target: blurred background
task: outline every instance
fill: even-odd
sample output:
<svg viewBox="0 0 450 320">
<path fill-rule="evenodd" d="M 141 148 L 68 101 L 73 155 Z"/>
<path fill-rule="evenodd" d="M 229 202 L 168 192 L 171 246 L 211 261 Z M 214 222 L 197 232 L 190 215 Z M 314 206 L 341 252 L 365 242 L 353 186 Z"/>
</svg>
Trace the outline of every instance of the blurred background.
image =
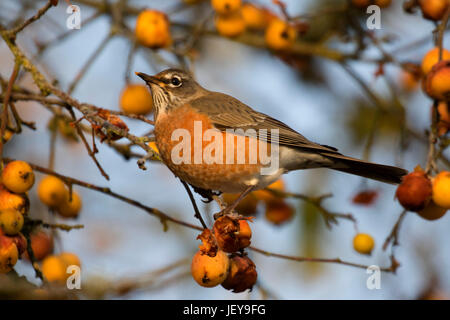
<svg viewBox="0 0 450 320">
<path fill-rule="evenodd" d="M 362 39 L 352 27 L 350 21 L 364 27 L 367 16 L 363 10 L 327 10 L 323 8 L 342 8 L 348 1 L 303 1 L 285 0 L 287 11 L 292 16 L 304 15 L 309 29 L 299 37 L 301 42 L 356 56 L 344 63 L 319 55 L 298 55 L 284 59 L 267 49 L 218 35 L 215 31 L 202 34 L 189 52 L 193 56 L 186 63 L 204 87 L 232 95 L 257 110 L 272 115 L 316 142 L 336 147 L 345 154 L 411 170 L 417 165 L 425 165 L 427 150 L 425 130 L 430 126 L 430 100 L 418 89 L 406 89 L 402 70 L 395 64 L 385 63 L 380 77 L 380 51 L 367 37 Z M 202 289 L 190 276 L 190 260 L 198 248 L 197 231 L 170 222 L 165 232 L 159 219 L 136 207 L 91 190 L 75 186 L 83 201 L 82 212 L 74 222 L 52 215 L 38 199 L 35 186 L 29 193 L 32 217 L 54 222 L 84 224 L 84 229 L 54 232 L 55 252 L 68 251 L 77 254 L 82 264 L 82 288 L 80 297 L 95 298 L 175 299 L 413 299 L 424 297 L 447 297 L 450 293 L 450 253 L 444 244 L 449 242 L 449 215 L 435 221 L 427 221 L 412 212 L 406 215 L 399 232 L 399 245 L 393 251 L 400 265 L 396 273 L 381 273 L 381 290 L 367 290 L 367 270 L 336 264 L 297 262 L 265 256 L 250 250 L 248 254 L 257 266 L 259 284 L 250 292 L 236 294 L 219 287 Z M 316 208 L 301 200 L 288 199 L 289 204 L 296 209 L 292 219 L 276 226 L 264 217 L 264 207 L 260 206 L 252 227 L 252 245 L 268 251 L 295 256 L 337 258 L 366 265 L 390 266 L 391 247 L 384 251 L 382 246 L 403 209 L 394 199 L 396 187 L 333 171 L 318 169 L 291 173 L 283 177 L 287 191 L 315 196 L 332 193 L 322 204 L 331 212 L 350 213 L 357 219 L 357 227 L 350 221 L 341 219 L 329 229 Z M 188 196 L 182 185 L 164 165 L 149 161 L 146 172 L 138 168 L 135 159 L 127 160 L 105 143 L 98 143 L 98 160 L 110 177 L 110 182 L 103 178 L 81 142 L 73 141 L 58 133 L 55 146 L 54 170 L 59 173 L 102 186 L 189 223 L 197 224 Z M 111 15 L 105 14 L 85 23 L 96 11 L 92 1 L 70 1 L 81 8 L 81 30 L 67 30 L 66 25 L 68 3 L 63 1 L 18 35 L 17 43 L 50 80 L 57 80 L 57 84 L 65 91 L 111 30 Z M 109 40 L 72 92 L 74 98 L 106 109 L 119 110 L 120 93 L 126 84 L 125 77 L 131 43 L 128 37 L 117 35 Z M 432 33 L 436 24 L 422 18 L 421 13 L 407 14 L 402 10 L 402 1 L 393 0 L 391 6 L 381 11 L 381 29 L 373 32 L 386 52 L 391 53 L 397 61 L 419 63 L 425 53 L 433 47 Z M 36 122 L 36 132 L 26 128 L 5 145 L 4 155 L 47 167 L 52 133 L 48 125 L 53 115 L 37 102 L 17 101 L 16 106 L 23 119 Z M 130 1 L 126 4 L 136 8 L 150 8 L 164 11 L 171 20 L 174 43 L 193 32 L 185 27 L 205 21 L 206 30 L 215 30 L 209 1 L 197 4 L 187 4 L 180 0 Z M 180 66 L 180 59 L 170 50 L 153 50 L 139 46 L 133 57 L 129 77 L 130 83 L 140 83 L 133 71 L 153 74 L 171 66 Z M 33 15 L 46 1 L 4 0 L 0 2 L 0 22 L 9 26 L 21 18 Z M 357 232 L 369 233 L 375 238 L 375 248 L 371 256 L 360 255 L 353 249 L 352 240 Z M 14 58 L 3 40 L 0 44 L 0 75 L 7 80 L 14 65 Z M 15 267 L 16 272 L 32 283 L 39 284 L 30 263 L 22 258 Z M 136 136 L 145 135 L 153 127 L 141 121 L 123 118 Z M 368 206 L 353 202 L 355 195 L 366 190 L 376 191 L 377 199 Z M 122 292 L 109 291 L 110 287 L 127 281 L 141 283 L 141 287 Z M 204 204 L 195 196 L 202 212 L 210 218 L 219 209 L 216 203 Z M 367 92 L 367 88 L 377 96 L 388 111 L 380 114 Z M 280 7 L 269 1 L 254 1 L 250 3 L 264 6 L 281 16 Z M 19 84 L 36 91 L 30 74 L 24 74 Z M 136 15 L 130 14 L 124 21 L 130 30 L 134 30 Z M 37 182 L 44 176 L 37 173 Z M 358 81 L 367 84 L 365 90 Z"/>
</svg>

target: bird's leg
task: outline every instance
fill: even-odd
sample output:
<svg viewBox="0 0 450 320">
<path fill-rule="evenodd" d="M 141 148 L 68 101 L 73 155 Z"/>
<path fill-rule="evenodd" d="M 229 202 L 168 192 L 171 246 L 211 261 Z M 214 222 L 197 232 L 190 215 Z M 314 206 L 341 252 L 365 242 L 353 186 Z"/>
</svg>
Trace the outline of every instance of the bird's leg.
<svg viewBox="0 0 450 320">
<path fill-rule="evenodd" d="M 219 205 L 220 209 L 221 210 L 225 209 L 227 206 L 227 205 L 223 199 L 222 199 L 220 195 L 213 195 L 212 197 L 215 202 Z"/>
<path fill-rule="evenodd" d="M 243 191 L 235 201 L 229 205 L 224 209 L 214 215 L 214 219 L 216 220 L 222 216 L 228 214 L 232 212 L 242 200 L 243 199 L 251 192 L 255 189 L 256 185 L 252 185 L 247 188 L 247 189 Z"/>
<path fill-rule="evenodd" d="M 193 206 L 195 213 L 194 217 L 195 216 L 198 219 L 202 225 L 203 229 L 207 229 L 207 226 L 205 222 L 202 217 L 200 212 L 195 201 L 195 199 L 190 189 L 189 188 L 188 184 L 184 181 L 180 179 L 181 182 L 185 188 L 187 192 Z"/>
</svg>

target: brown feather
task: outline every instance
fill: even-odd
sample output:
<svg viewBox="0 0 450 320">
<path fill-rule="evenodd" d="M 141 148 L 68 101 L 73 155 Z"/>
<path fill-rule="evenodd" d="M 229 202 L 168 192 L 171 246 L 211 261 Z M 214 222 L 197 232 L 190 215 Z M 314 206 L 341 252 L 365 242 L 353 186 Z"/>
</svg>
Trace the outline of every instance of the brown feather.
<svg viewBox="0 0 450 320">
<path fill-rule="evenodd" d="M 372 163 L 349 157 L 340 154 L 336 148 L 318 144 L 309 140 L 299 133 L 282 122 L 262 113 L 258 112 L 236 99 L 228 95 L 217 92 L 207 92 L 209 93 L 190 102 L 191 106 L 201 113 L 207 114 L 214 126 L 218 129 L 224 131 L 228 129 L 243 129 L 244 131 L 248 129 L 253 129 L 257 132 L 262 129 L 270 130 L 275 129 L 279 129 L 279 146 L 286 146 L 321 155 L 326 158 L 334 160 L 335 164 L 330 168 L 336 170 L 369 178 L 388 183 L 400 183 L 402 178 L 408 171 L 396 167 Z M 258 139 L 270 142 L 270 136 L 265 136 L 259 135 Z"/>
</svg>

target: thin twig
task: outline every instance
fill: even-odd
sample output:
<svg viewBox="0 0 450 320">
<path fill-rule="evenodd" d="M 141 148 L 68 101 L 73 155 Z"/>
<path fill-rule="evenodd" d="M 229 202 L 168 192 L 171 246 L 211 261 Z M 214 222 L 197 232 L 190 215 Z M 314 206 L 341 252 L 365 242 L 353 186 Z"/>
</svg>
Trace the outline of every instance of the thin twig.
<svg viewBox="0 0 450 320">
<path fill-rule="evenodd" d="M 39 19 L 52 7 L 52 1 L 50 0 L 45 4 L 45 6 L 40 9 L 36 14 L 23 22 L 23 23 L 7 32 L 9 37 L 11 38 L 15 37 L 15 36 L 29 25 Z"/>
<path fill-rule="evenodd" d="M 201 223 L 204 229 L 207 229 L 207 226 L 203 219 L 201 214 L 198 208 L 194 197 L 191 190 L 186 182 L 180 179 L 181 182 L 185 188 L 189 196 L 191 202 L 193 206 L 195 213 L 195 215 L 194 215 Z"/>
<path fill-rule="evenodd" d="M 398 235 L 400 226 L 408 211 L 404 210 L 400 215 L 395 224 L 393 228 L 388 236 L 385 241 L 382 248 L 384 252 L 392 241 L 392 246 L 396 246 L 399 244 Z"/>
<path fill-rule="evenodd" d="M 16 61 L 14 68 L 9 80 L 6 91 L 4 95 L 3 106 L 1 117 L 0 137 L 0 160 L 2 159 L 3 151 L 3 139 L 6 127 L 7 118 L 9 102 L 13 85 L 15 81 L 19 71 L 20 67 L 20 65 L 18 61 Z"/>
<path fill-rule="evenodd" d="M 104 178 L 109 181 L 109 176 L 104 170 L 98 161 L 86 138 L 79 125 L 76 121 L 77 121 L 75 114 L 71 108 L 69 108 L 69 112 L 70 112 L 75 124 L 75 129 L 76 127 L 77 132 L 81 139 L 89 155 L 93 160 L 99 170 Z"/>
</svg>

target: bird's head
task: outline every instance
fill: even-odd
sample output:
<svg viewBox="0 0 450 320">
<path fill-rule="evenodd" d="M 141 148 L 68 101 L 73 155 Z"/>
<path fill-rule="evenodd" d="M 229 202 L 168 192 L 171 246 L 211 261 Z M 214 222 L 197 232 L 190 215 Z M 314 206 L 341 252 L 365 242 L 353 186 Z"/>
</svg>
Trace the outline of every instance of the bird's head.
<svg viewBox="0 0 450 320">
<path fill-rule="evenodd" d="M 155 108 L 157 113 L 162 110 L 166 110 L 170 108 L 175 108 L 179 106 L 184 105 L 204 91 L 204 90 L 193 78 L 188 72 L 177 69 L 167 69 L 153 76 L 148 75 L 140 72 L 136 72 L 136 75 L 143 79 L 150 88 L 152 95 Z"/>
</svg>

